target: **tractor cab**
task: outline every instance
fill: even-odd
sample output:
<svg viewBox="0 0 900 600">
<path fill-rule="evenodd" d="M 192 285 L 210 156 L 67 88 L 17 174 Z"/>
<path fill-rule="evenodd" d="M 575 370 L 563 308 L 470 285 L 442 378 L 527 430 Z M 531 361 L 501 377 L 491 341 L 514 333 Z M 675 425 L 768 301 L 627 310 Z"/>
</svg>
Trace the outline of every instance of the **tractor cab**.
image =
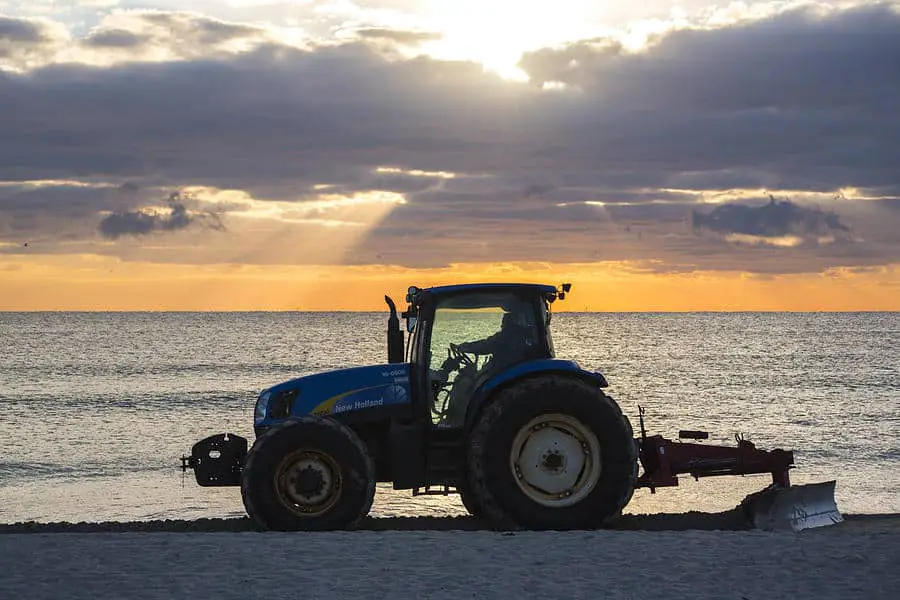
<svg viewBox="0 0 900 600">
<path fill-rule="evenodd" d="M 480 284 L 448 286 L 424 289 L 410 287 L 406 299 L 410 308 L 404 313 L 410 337 L 405 359 L 411 364 L 411 374 L 428 410 L 428 419 L 437 428 L 459 428 L 464 426 L 471 399 L 485 383 L 518 365 L 537 359 L 552 359 L 555 355 L 550 327 L 551 315 L 550 304 L 569 290 L 569 283 L 558 289 L 552 286 L 519 284 Z"/>
</svg>

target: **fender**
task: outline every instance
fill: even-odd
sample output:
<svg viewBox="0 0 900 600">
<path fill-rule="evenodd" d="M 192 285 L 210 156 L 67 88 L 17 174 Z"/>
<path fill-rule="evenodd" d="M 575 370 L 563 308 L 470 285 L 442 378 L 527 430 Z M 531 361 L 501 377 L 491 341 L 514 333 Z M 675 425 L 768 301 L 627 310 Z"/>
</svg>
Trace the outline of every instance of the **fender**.
<svg viewBox="0 0 900 600">
<path fill-rule="evenodd" d="M 473 424 L 482 407 L 495 392 L 504 387 L 524 378 L 535 375 L 549 373 L 559 373 L 576 377 L 603 388 L 608 387 L 608 382 L 602 373 L 583 369 L 575 360 L 551 359 L 536 359 L 517 364 L 501 372 L 494 375 L 481 384 L 473 394 L 467 408 L 466 425 L 467 429 Z"/>
</svg>

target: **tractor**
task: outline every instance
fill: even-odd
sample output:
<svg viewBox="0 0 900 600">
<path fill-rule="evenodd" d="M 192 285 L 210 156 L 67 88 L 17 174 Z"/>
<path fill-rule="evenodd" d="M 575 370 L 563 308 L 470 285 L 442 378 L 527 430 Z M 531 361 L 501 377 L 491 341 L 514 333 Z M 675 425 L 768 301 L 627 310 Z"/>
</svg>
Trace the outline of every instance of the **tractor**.
<svg viewBox="0 0 900 600">
<path fill-rule="evenodd" d="M 182 471 L 192 469 L 199 486 L 240 486 L 245 511 L 260 529 L 286 531 L 355 529 L 372 508 L 377 482 L 389 482 L 395 490 L 411 490 L 413 495 L 458 493 L 467 511 L 497 529 L 591 529 L 604 527 L 622 513 L 636 489 L 676 486 L 682 473 L 696 477 L 771 473 L 772 484 L 746 500 L 747 514 L 758 527 L 804 529 L 841 521 L 833 498 L 834 482 L 791 487 L 788 472 L 793 466 L 792 451 L 758 449 L 749 441 L 739 438 L 735 447 L 702 444 L 708 432 L 681 430 L 678 442 L 646 434 L 643 408 L 639 406 L 640 433 L 637 437 L 629 420 L 609 393 L 605 376 L 556 355 L 551 331 L 552 303 L 564 300 L 572 284 L 483 283 L 407 289 L 407 309 L 398 316 L 396 304 L 388 295 L 387 363 L 340 369 L 292 379 L 263 390 L 255 401 L 253 443 L 234 433 L 215 434 L 198 441 L 181 460 Z"/>
</svg>

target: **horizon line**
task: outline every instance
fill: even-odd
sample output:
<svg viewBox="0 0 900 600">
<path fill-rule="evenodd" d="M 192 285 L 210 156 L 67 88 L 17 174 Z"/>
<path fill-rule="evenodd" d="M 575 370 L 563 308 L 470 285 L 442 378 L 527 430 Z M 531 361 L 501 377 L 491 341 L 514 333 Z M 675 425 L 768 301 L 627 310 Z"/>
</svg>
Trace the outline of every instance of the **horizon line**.
<svg viewBox="0 0 900 600">
<path fill-rule="evenodd" d="M 21 310 L 9 309 L 0 309 L 0 314 L 25 313 L 39 314 L 44 313 L 208 313 L 212 314 L 231 313 L 251 314 L 258 313 L 337 313 L 368 314 L 383 313 L 387 315 L 390 311 L 372 309 L 364 310 L 342 309 L 324 310 L 326 309 L 290 309 L 207 309 L 201 310 L 179 309 L 25 309 Z M 883 313 L 888 314 L 900 312 L 899 309 L 829 309 L 825 310 L 767 309 L 720 309 L 664 310 L 553 310 L 553 315 L 566 314 L 688 314 L 701 313 L 724 314 L 768 313 L 821 314 L 874 313 Z"/>
</svg>

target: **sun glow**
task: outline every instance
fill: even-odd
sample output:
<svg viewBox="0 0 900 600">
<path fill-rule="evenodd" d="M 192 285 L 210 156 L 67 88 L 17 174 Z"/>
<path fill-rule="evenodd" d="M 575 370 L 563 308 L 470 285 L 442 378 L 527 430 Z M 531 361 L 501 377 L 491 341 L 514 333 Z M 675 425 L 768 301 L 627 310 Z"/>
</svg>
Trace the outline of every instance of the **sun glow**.
<svg viewBox="0 0 900 600">
<path fill-rule="evenodd" d="M 598 34 L 596 29 L 588 28 L 584 22 L 592 3 L 581 0 L 567 0 L 551 3 L 527 0 L 431 0 L 427 4 L 427 13 L 434 30 L 442 32 L 442 38 L 421 45 L 427 53 L 439 59 L 472 60 L 508 79 L 525 80 L 526 76 L 517 66 L 523 52 Z"/>
</svg>

